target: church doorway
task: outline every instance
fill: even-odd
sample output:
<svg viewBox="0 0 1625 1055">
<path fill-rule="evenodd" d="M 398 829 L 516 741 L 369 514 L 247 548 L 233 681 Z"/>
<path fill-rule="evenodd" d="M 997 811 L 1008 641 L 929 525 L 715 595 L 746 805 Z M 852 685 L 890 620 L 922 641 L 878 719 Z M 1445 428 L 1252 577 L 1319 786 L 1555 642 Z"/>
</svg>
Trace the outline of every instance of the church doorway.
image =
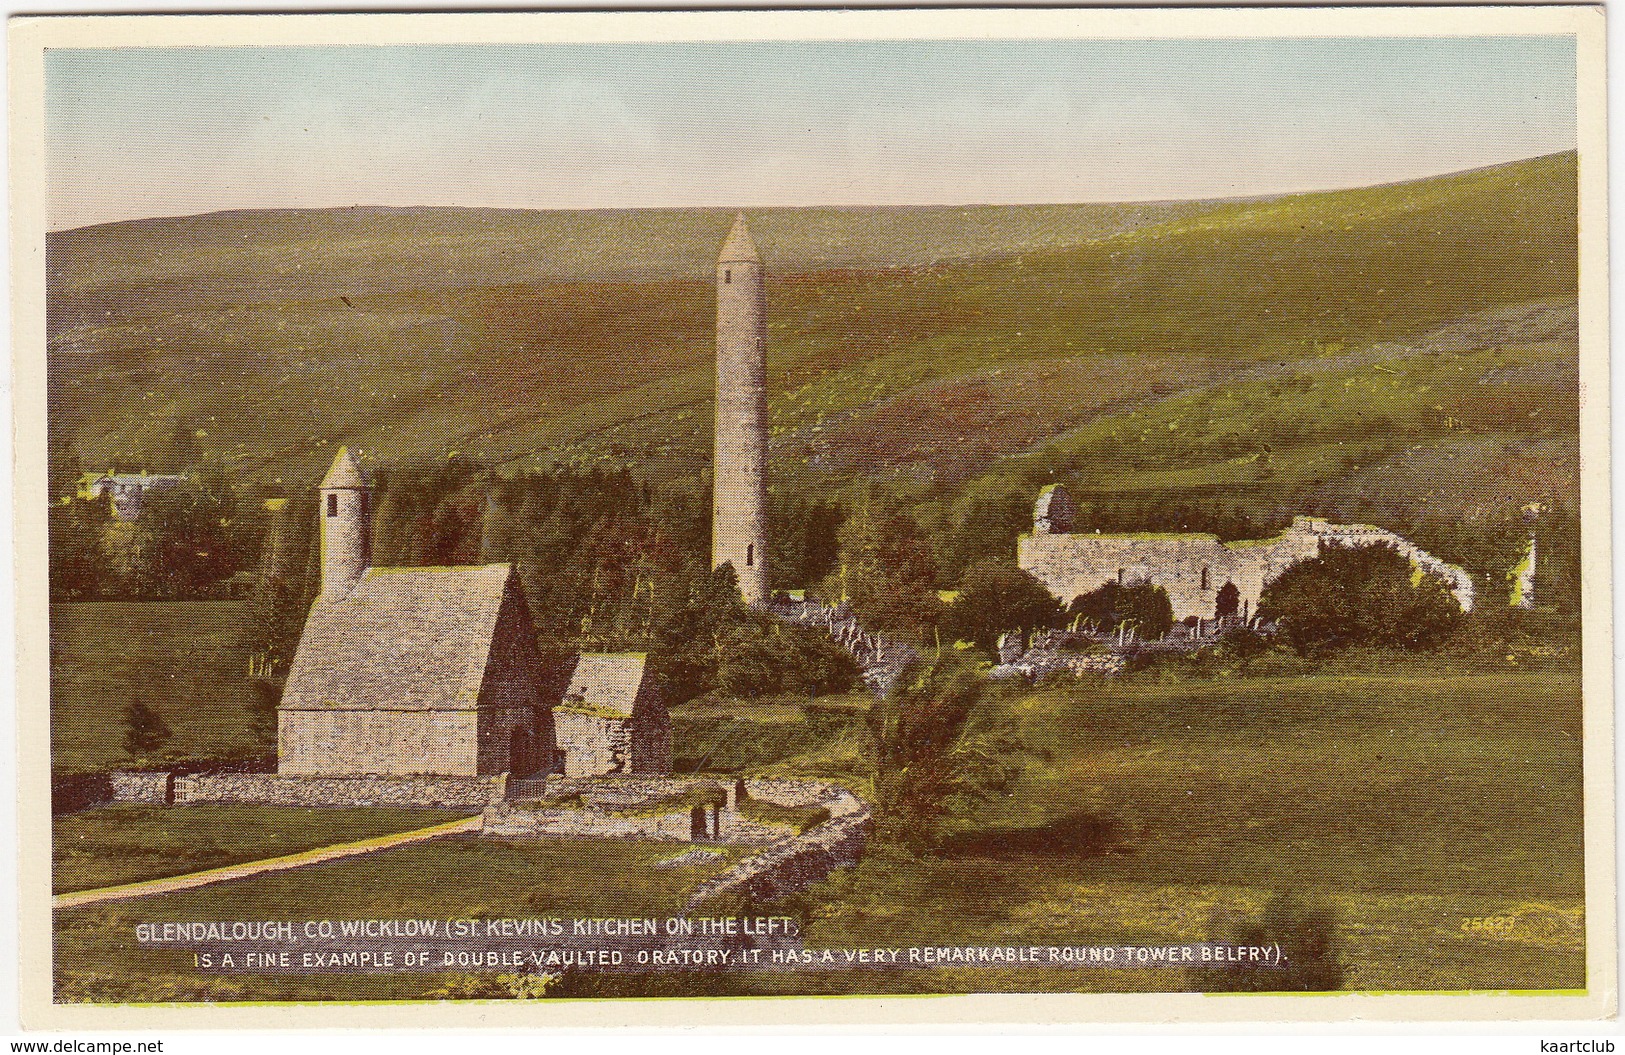
<svg viewBox="0 0 1625 1055">
<path fill-rule="evenodd" d="M 534 740 L 531 730 L 520 727 L 513 730 L 510 745 L 509 771 L 514 777 L 527 776 L 537 769 L 534 747 Z"/>
<path fill-rule="evenodd" d="M 1233 617 L 1239 615 L 1240 603 L 1240 596 L 1238 587 L 1232 582 L 1227 582 L 1218 591 L 1216 599 L 1216 616 L 1220 618 Z"/>
</svg>

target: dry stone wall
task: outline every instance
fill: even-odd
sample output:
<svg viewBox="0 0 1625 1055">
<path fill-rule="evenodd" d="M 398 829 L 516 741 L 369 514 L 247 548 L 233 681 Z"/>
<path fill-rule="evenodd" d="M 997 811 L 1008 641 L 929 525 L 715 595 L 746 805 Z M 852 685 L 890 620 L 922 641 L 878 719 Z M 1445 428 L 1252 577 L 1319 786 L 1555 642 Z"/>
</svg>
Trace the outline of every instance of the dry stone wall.
<svg viewBox="0 0 1625 1055">
<path fill-rule="evenodd" d="M 177 777 L 174 781 L 175 803 L 234 803 L 317 807 L 424 807 L 481 809 L 504 798 L 507 780 L 499 777 L 291 777 L 275 774 L 224 773 Z"/>
<path fill-rule="evenodd" d="M 861 858 L 872 830 L 872 815 L 866 804 L 839 786 L 788 781 L 748 781 L 747 793 L 752 797 L 782 805 L 822 804 L 832 814 L 829 820 L 798 835 L 787 837 L 699 885 L 686 904 L 691 912 L 713 898 L 732 894 L 759 901 L 771 901 L 803 890 L 840 868 L 855 865 Z"/>
<path fill-rule="evenodd" d="M 176 778 L 171 772 L 136 771 L 120 770 L 107 775 L 110 785 L 110 797 L 113 801 L 162 805 L 173 802 L 173 783 Z"/>
</svg>

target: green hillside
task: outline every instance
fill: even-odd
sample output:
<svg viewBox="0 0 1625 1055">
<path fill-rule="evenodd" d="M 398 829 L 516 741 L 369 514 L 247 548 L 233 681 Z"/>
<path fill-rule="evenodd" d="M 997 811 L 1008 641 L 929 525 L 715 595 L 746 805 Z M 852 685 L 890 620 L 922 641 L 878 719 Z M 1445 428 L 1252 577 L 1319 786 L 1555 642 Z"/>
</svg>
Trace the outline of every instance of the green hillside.
<svg viewBox="0 0 1625 1055">
<path fill-rule="evenodd" d="M 914 494 L 926 517 L 961 517 L 965 501 L 1014 493 L 1054 474 L 1086 486 L 1197 493 L 1240 485 L 1281 500 L 1334 499 L 1371 473 L 1397 471 L 1418 496 L 1459 478 L 1529 478 L 1560 494 L 1572 492 L 1575 417 L 1576 157 L 1571 153 L 1407 184 L 1252 201 L 1158 205 L 766 210 L 750 218 L 771 270 L 770 399 L 777 487 L 824 493 L 865 477 Z M 728 218 L 715 210 L 578 213 L 360 209 L 220 214 L 61 231 L 50 242 L 52 416 L 89 464 L 149 465 L 179 426 L 251 479 L 312 482 L 341 442 L 381 459 L 455 451 L 502 464 L 629 464 L 689 481 L 709 468 L 712 316 L 709 265 Z M 1441 496 L 1469 512 L 1528 497 Z M 1450 460 L 1416 456 L 1442 444 Z"/>
</svg>

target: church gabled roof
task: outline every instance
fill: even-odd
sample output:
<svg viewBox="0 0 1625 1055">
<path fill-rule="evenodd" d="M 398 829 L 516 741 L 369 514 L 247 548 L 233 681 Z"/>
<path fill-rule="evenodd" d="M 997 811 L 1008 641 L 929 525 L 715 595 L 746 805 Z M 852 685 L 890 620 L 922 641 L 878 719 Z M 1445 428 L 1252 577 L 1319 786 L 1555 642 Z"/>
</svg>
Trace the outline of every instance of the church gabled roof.
<svg viewBox="0 0 1625 1055">
<path fill-rule="evenodd" d="M 346 446 L 340 446 L 337 451 L 334 459 L 326 475 L 319 485 L 321 489 L 365 489 L 367 484 L 358 462 Z"/>
<path fill-rule="evenodd" d="M 739 213 L 724 244 L 718 262 L 743 262 L 760 263 L 761 260 L 750 234 L 743 213 Z"/>
<path fill-rule="evenodd" d="M 384 710 L 471 710 L 477 708 L 500 619 L 525 617 L 517 581 L 508 564 L 435 568 L 369 568 L 347 596 L 319 599 L 311 610 L 284 690 L 282 709 Z"/>
<path fill-rule="evenodd" d="M 560 706 L 600 712 L 610 712 L 625 717 L 631 717 L 644 686 L 646 653 L 584 653 L 579 658 Z"/>
</svg>

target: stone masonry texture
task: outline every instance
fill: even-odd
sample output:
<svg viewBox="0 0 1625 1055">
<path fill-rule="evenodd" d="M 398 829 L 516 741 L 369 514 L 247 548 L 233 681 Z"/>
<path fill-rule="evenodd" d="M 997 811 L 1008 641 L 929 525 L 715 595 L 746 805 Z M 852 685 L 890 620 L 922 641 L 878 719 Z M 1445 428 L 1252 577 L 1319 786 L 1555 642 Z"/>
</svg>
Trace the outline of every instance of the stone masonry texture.
<svg viewBox="0 0 1625 1055">
<path fill-rule="evenodd" d="M 717 343 L 712 566 L 732 565 L 744 602 L 758 606 L 767 600 L 765 505 L 767 446 L 765 373 L 766 363 L 766 303 L 764 270 L 741 216 L 725 244 L 717 269 Z"/>
</svg>

